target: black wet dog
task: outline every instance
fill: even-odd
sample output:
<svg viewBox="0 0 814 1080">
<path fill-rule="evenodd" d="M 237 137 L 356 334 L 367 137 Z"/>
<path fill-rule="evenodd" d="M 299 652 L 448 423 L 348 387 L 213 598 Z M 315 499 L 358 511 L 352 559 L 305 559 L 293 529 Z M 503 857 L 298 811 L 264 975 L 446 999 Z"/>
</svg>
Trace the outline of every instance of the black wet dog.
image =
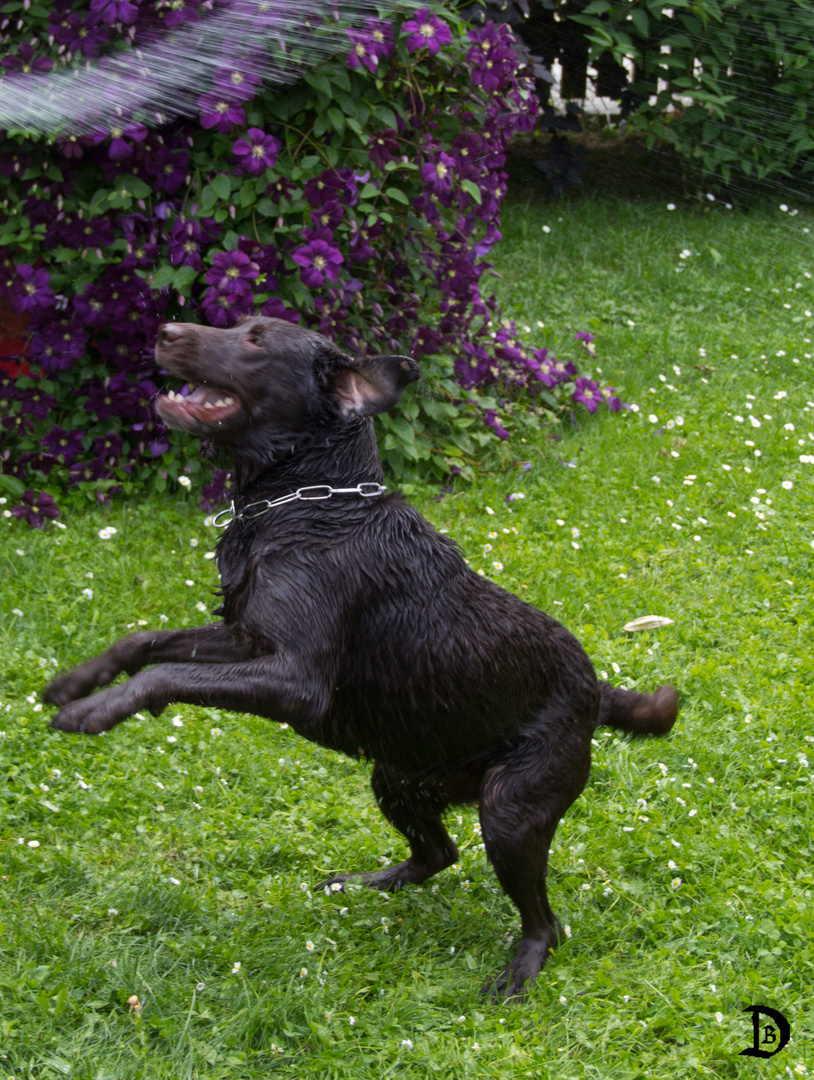
<svg viewBox="0 0 814 1080">
<path fill-rule="evenodd" d="M 420 373 L 414 361 L 402 355 L 355 361 L 318 334 L 276 319 L 250 318 L 229 331 L 169 323 L 160 330 L 156 355 L 161 366 L 196 385 L 188 394 L 160 396 L 156 407 L 167 424 L 228 445 L 236 464 L 233 518 L 218 544 L 223 621 L 194 629 L 134 633 L 50 684 L 45 699 L 61 707 L 53 726 L 69 732 L 102 733 L 141 709 L 157 715 L 172 701 L 246 712 L 288 723 L 307 739 L 336 750 L 373 759 L 372 786 L 381 811 L 410 844 L 410 857 L 398 865 L 360 875 L 343 874 L 383 890 L 421 882 L 458 859 L 458 853 L 440 818 L 449 804 L 479 802 L 483 842 L 499 880 L 522 914 L 522 937 L 514 959 L 489 987 L 496 996 L 515 997 L 534 980 L 561 933 L 545 894 L 548 853 L 558 821 L 583 788 L 589 775 L 591 738 L 598 723 L 637 734 L 669 732 L 677 713 L 677 694 L 667 685 L 648 697 L 600 683 L 580 643 L 557 621 L 469 570 L 453 542 L 439 534 L 397 494 L 381 494 L 382 469 L 370 416 L 392 407 Z M 132 678 L 94 694 L 124 671 Z M 329 488 L 353 490 L 323 499 Z"/>
</svg>

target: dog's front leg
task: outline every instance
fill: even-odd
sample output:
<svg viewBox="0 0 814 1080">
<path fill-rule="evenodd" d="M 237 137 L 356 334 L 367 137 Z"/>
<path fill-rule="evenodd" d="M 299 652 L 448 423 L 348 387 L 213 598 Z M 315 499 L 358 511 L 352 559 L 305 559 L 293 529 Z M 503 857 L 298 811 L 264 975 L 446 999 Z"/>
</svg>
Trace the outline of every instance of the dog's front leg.
<svg viewBox="0 0 814 1080">
<path fill-rule="evenodd" d="M 62 706 L 90 694 L 99 687 L 108 685 L 122 672 L 132 675 L 151 664 L 188 662 L 204 664 L 240 661 L 247 657 L 238 650 L 224 622 L 199 627 L 177 630 L 135 632 L 117 641 L 105 651 L 53 680 L 43 693 L 44 702 Z"/>
<path fill-rule="evenodd" d="M 108 730 L 140 710 L 147 710 L 157 717 L 169 703 L 184 703 L 250 713 L 289 723 L 307 737 L 327 710 L 333 684 L 333 674 L 308 677 L 309 667 L 307 658 L 284 655 L 280 653 L 241 662 L 201 666 L 194 664 L 163 664 L 137 673 L 128 681 L 67 704 L 53 717 L 52 726 L 63 731 L 96 734 Z"/>
</svg>

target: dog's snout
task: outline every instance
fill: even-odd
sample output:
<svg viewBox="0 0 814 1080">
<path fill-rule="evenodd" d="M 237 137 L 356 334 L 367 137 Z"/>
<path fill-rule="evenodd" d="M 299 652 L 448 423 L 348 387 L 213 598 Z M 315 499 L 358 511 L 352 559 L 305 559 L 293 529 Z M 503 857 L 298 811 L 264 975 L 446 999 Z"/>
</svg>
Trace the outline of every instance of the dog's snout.
<svg viewBox="0 0 814 1080">
<path fill-rule="evenodd" d="M 168 345 L 180 337 L 183 331 L 181 325 L 174 323 L 163 323 L 159 329 L 158 334 L 158 342 L 162 345 Z"/>
</svg>

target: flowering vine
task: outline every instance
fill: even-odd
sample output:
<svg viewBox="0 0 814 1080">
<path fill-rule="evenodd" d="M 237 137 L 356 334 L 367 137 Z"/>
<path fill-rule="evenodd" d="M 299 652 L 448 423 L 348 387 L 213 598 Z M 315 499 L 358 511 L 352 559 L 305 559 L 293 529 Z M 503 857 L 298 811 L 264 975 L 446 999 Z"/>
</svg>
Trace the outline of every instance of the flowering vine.
<svg viewBox="0 0 814 1080">
<path fill-rule="evenodd" d="M 21 132 L 6 132 L 7 151 L 0 166 L 0 304 L 27 323 L 13 368 L 0 358 L 0 482 L 64 498 L 72 492 L 98 500 L 145 484 L 160 489 L 179 475 L 199 476 L 208 505 L 221 496 L 226 474 L 201 459 L 196 445 L 168 434 L 151 406 L 161 379 L 152 357 L 160 322 L 189 319 L 226 327 L 251 310 L 312 326 L 353 352 L 409 351 L 421 358 L 433 395 L 419 395 L 396 416 L 383 418 L 386 462 L 404 478 L 423 461 L 441 477 L 474 461 L 488 439 L 509 437 L 511 401 L 531 390 L 548 408 L 620 406 L 617 398 L 544 350 L 525 347 L 481 284 L 489 252 L 500 237 L 500 205 L 506 190 L 505 153 L 514 134 L 533 130 L 537 109 L 532 80 L 519 71 L 509 27 L 490 24 L 471 30 L 452 14 L 425 9 L 388 21 L 372 17 L 347 32 L 347 51 L 319 65 L 288 90 L 268 92 L 225 53 L 209 87 L 201 87 L 198 118 L 149 127 L 136 114 L 107 129 L 39 141 Z M 83 64 L 123 40 L 196 17 L 198 0 L 168 5 L 162 0 L 60 0 L 59 6 L 19 27 L 0 21 L 6 79 L 36 79 L 55 65 Z M 473 411 L 473 401 L 484 425 L 479 433 L 456 419 Z M 19 516 L 44 518 L 34 495 Z"/>
</svg>

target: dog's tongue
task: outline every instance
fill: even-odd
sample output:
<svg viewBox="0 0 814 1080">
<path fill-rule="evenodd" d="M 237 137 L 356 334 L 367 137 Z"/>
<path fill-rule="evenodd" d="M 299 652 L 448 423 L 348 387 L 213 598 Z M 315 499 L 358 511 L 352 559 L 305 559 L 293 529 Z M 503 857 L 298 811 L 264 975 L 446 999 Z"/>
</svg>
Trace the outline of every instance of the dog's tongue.
<svg viewBox="0 0 814 1080">
<path fill-rule="evenodd" d="M 186 395 L 186 399 L 189 403 L 193 403 L 203 405 L 209 403 L 215 406 L 229 405 L 233 403 L 234 399 L 224 391 L 202 385 L 199 385 Z"/>
</svg>

